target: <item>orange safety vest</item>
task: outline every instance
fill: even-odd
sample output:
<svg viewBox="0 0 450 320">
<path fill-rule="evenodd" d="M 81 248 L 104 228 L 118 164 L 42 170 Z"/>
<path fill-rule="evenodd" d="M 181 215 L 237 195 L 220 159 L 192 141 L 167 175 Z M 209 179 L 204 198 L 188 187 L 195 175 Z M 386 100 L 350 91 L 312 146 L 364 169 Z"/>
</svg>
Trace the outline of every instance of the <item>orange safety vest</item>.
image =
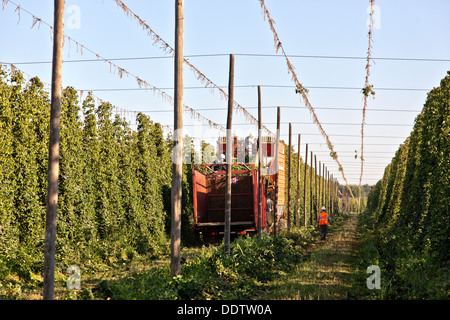
<svg viewBox="0 0 450 320">
<path fill-rule="evenodd" d="M 319 217 L 319 225 L 328 225 L 328 213 L 324 211 L 322 212 L 320 212 Z"/>
</svg>

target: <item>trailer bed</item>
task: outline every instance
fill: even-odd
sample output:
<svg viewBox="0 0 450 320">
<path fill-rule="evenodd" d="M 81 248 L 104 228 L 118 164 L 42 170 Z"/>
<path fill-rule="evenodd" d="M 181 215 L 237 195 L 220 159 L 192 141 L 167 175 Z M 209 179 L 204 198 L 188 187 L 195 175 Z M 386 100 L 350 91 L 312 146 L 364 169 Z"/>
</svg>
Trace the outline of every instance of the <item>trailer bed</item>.
<svg viewBox="0 0 450 320">
<path fill-rule="evenodd" d="M 193 226 L 194 230 L 204 233 L 217 234 L 222 233 L 224 228 L 225 212 L 225 198 L 226 176 L 226 172 L 221 170 L 221 165 L 206 164 L 194 167 L 193 174 L 193 185 L 194 221 Z M 238 233 L 255 232 L 257 225 L 258 199 L 257 171 L 252 164 L 239 166 L 245 170 L 232 171 L 231 227 L 231 233 Z M 266 222 L 265 215 L 266 205 L 263 191 L 263 198 L 262 223 L 264 228 Z"/>
</svg>

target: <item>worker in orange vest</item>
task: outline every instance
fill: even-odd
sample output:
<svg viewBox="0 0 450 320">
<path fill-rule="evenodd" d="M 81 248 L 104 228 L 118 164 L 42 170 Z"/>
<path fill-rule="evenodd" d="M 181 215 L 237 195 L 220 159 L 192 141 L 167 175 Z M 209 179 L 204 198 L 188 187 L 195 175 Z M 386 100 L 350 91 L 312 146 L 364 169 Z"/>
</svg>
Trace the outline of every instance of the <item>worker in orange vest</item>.
<svg viewBox="0 0 450 320">
<path fill-rule="evenodd" d="M 325 240 L 326 239 L 328 224 L 330 220 L 329 215 L 326 211 L 326 207 L 322 207 L 320 212 L 317 218 L 317 222 L 319 226 L 319 231 L 321 238 L 321 240 Z"/>
</svg>

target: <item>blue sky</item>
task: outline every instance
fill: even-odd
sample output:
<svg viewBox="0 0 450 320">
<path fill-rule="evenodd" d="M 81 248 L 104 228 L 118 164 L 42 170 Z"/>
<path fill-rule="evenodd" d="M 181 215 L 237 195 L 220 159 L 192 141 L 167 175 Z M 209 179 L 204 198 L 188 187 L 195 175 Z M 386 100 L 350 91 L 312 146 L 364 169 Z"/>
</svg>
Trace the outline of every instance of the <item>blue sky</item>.
<svg viewBox="0 0 450 320">
<path fill-rule="evenodd" d="M 219 54 L 219 56 L 189 57 L 190 62 L 217 84 L 226 87 L 228 80 L 228 54 L 236 53 L 235 72 L 235 85 L 244 87 L 235 89 L 235 100 L 256 116 L 257 94 L 256 85 L 262 85 L 263 122 L 276 123 L 276 109 L 270 106 L 281 106 L 282 138 L 287 142 L 288 122 L 302 122 L 293 126 L 293 134 L 302 133 L 302 157 L 306 142 L 317 157 L 343 182 L 324 142 L 306 109 L 292 87 L 270 87 L 293 85 L 283 57 L 242 56 L 238 54 L 275 54 L 272 33 L 263 18 L 258 0 L 185 0 L 185 56 Z M 363 183 L 374 184 L 380 177 L 398 147 L 410 133 L 417 112 L 375 111 L 370 109 L 420 110 L 425 102 L 427 90 L 376 90 L 382 88 L 430 89 L 437 86 L 450 68 L 450 62 L 376 60 L 371 67 L 370 83 L 374 85 L 376 93 L 375 99 L 369 99 L 366 121 L 365 138 L 365 174 Z M 266 5 L 276 23 L 275 27 L 288 55 L 366 56 L 368 44 L 367 31 L 369 0 L 316 1 L 290 0 L 266 0 Z M 363 88 L 365 78 L 365 60 L 297 58 L 290 58 L 300 80 L 309 91 L 309 99 L 337 152 L 349 183 L 359 182 L 360 159 L 354 159 L 355 150 L 360 151 L 360 126 L 362 119 L 363 97 L 359 89 L 322 89 L 314 87 L 342 87 Z M 75 13 L 66 11 L 66 35 L 106 58 L 153 57 L 157 59 L 115 61 L 116 64 L 173 96 L 173 61 L 160 50 L 136 22 L 123 14 L 112 0 L 66 0 L 66 7 L 75 6 L 79 9 L 79 26 L 70 29 L 68 19 L 73 19 Z M 450 0 L 413 1 L 393 0 L 376 0 L 377 15 L 372 57 L 450 59 Z M 14 4 L 10 2 L 0 14 L 0 62 L 15 63 L 17 67 L 32 76 L 38 75 L 44 82 L 50 83 L 51 64 L 19 64 L 23 62 L 51 61 L 52 45 L 49 28 L 43 24 L 32 27 L 33 18 L 21 10 L 20 20 Z M 120 79 L 103 61 L 63 64 L 63 84 L 72 86 L 79 90 L 131 88 L 139 88 L 133 77 Z M 172 106 L 152 93 L 144 91 L 93 91 L 96 96 L 120 108 L 146 112 L 153 120 L 169 125 L 173 123 Z M 125 4 L 137 14 L 170 45 L 174 46 L 174 0 L 124 0 Z M 208 89 L 187 89 L 185 91 L 185 104 L 195 109 L 220 109 L 199 111 L 206 117 L 217 123 L 225 124 L 227 101 L 221 99 L 218 92 L 211 94 Z M 13 0 L 46 22 L 53 24 L 53 0 Z M 83 56 L 73 43 L 69 46 L 66 40 L 64 60 L 95 59 L 95 55 L 85 51 Z M 186 133 L 209 136 L 211 144 L 220 132 L 204 128 L 194 134 L 192 125 L 200 124 L 185 114 Z M 191 70 L 185 66 L 185 87 L 202 87 Z M 239 134 L 256 133 L 254 126 L 236 126 Z M 234 118 L 235 124 L 246 123 L 245 119 L 237 113 Z M 331 123 L 353 123 L 357 125 L 335 125 Z M 275 124 L 267 124 L 268 128 L 275 129 Z M 396 127 L 388 124 L 403 124 Z"/>
</svg>

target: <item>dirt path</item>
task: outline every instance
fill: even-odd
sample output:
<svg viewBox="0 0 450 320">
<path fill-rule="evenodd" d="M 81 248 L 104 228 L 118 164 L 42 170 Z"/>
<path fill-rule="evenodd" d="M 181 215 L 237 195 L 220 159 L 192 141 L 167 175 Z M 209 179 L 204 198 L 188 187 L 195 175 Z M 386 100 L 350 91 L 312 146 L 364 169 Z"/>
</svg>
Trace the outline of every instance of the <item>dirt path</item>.
<svg viewBox="0 0 450 320">
<path fill-rule="evenodd" d="M 298 264 L 294 273 L 278 279 L 271 283 L 263 299 L 341 299 L 346 299 L 350 298 L 354 295 L 352 285 L 352 281 L 355 269 L 355 260 L 354 249 L 357 241 L 355 237 L 358 214 L 352 214 L 339 229 L 329 234 L 325 242 L 321 241 L 314 244 L 308 249 L 308 254 L 304 260 Z"/>
</svg>

